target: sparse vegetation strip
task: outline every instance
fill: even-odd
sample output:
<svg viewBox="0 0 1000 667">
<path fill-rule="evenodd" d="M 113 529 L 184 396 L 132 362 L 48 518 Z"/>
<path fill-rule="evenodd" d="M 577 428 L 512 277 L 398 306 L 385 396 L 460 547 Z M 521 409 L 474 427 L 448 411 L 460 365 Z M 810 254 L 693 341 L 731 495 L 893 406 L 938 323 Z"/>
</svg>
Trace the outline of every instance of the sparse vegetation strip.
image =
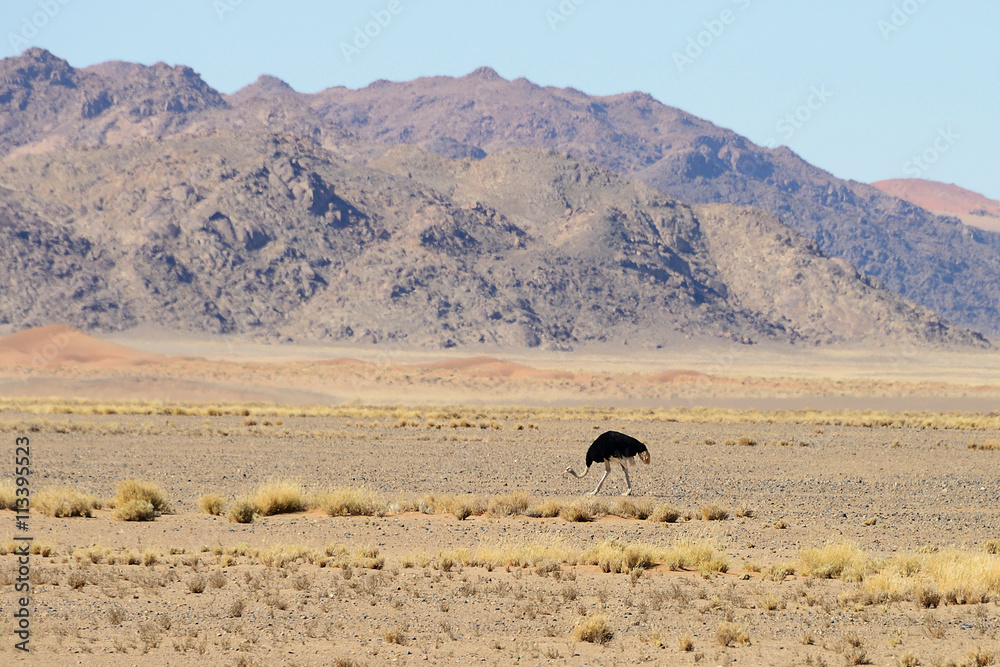
<svg viewBox="0 0 1000 667">
<path fill-rule="evenodd" d="M 671 421 L 687 423 L 796 424 L 823 426 L 850 426 L 874 428 L 921 428 L 977 431 L 1000 430 L 1000 413 L 938 413 L 925 411 L 819 410 L 742 410 L 715 408 L 550 408 L 450 406 L 446 407 L 385 405 L 296 406 L 264 403 L 173 403 L 140 400 L 112 402 L 75 399 L 6 397 L 0 400 L 0 411 L 45 415 L 136 415 L 159 416 L 236 417 L 244 418 L 226 429 L 279 435 L 286 430 L 283 418 L 318 417 L 369 420 L 390 420 L 383 425 L 399 428 L 431 429 L 452 428 L 525 428 L 522 422 L 541 421 L 583 420 L 606 421 L 612 420 L 646 422 Z M 27 430 L 31 431 L 132 433 L 135 429 L 160 428 L 156 425 L 123 425 L 118 423 L 40 419 L 0 421 L 1 431 Z M 758 442 L 750 435 L 731 440 L 734 445 L 754 446 Z M 996 448 L 987 444 L 983 449 Z"/>
</svg>

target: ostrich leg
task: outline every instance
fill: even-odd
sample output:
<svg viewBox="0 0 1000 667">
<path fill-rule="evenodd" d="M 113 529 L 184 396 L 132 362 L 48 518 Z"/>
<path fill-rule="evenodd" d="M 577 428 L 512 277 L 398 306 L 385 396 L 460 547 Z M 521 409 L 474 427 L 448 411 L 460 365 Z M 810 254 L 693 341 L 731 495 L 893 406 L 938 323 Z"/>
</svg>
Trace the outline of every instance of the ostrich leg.
<svg viewBox="0 0 1000 667">
<path fill-rule="evenodd" d="M 595 495 L 599 493 L 606 479 L 610 473 L 611 467 L 610 460 L 605 460 L 605 472 L 594 491 L 591 492 L 587 495 Z"/>
<path fill-rule="evenodd" d="M 629 475 L 627 466 L 622 462 L 620 462 L 623 471 L 625 475 L 627 486 L 627 490 L 621 495 L 626 496 L 630 496 L 632 493 L 632 489 Z"/>
</svg>

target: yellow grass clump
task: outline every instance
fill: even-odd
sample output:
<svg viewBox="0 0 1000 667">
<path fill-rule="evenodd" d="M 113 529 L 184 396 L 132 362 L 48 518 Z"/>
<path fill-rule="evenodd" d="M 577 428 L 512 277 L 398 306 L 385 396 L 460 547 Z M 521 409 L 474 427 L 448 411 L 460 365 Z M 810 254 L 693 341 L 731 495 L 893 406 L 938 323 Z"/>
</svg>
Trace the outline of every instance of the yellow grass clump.
<svg viewBox="0 0 1000 667">
<path fill-rule="evenodd" d="M 707 505 L 700 508 L 700 512 L 704 520 L 709 521 L 724 520 L 729 517 L 729 512 L 725 509 L 716 504 L 710 504 L 712 505 Z"/>
<path fill-rule="evenodd" d="M 578 553 L 565 545 L 562 541 L 556 539 L 543 542 L 533 541 L 510 540 L 481 546 L 474 551 L 463 549 L 448 551 L 439 551 L 432 561 L 439 563 L 448 561 L 470 567 L 483 567 L 490 569 L 501 567 L 512 568 L 537 567 L 542 564 L 553 563 L 571 563 L 577 561 Z M 412 564 L 426 563 L 423 553 L 407 557 Z"/>
<path fill-rule="evenodd" d="M 388 506 L 377 498 L 375 493 L 368 490 L 348 488 L 342 488 L 320 494 L 314 498 L 311 504 L 321 509 L 330 516 L 383 516 L 388 510 Z"/>
<path fill-rule="evenodd" d="M 490 498 L 487 504 L 487 514 L 491 516 L 504 517 L 511 517 L 519 515 L 524 515 L 528 510 L 530 503 L 530 497 L 527 493 L 521 492 L 514 493 Z"/>
<path fill-rule="evenodd" d="M 487 501 L 480 497 L 471 494 L 463 495 L 444 495 L 428 494 L 419 501 L 419 508 L 421 512 L 429 514 L 450 513 L 461 521 L 471 516 L 484 514 L 487 510 Z"/>
<path fill-rule="evenodd" d="M 645 520 L 651 516 L 654 510 L 653 500 L 645 498 L 636 499 L 623 497 L 619 498 L 612 502 L 608 510 L 608 514 L 618 517 Z"/>
<path fill-rule="evenodd" d="M 200 510 L 213 516 L 218 516 L 222 514 L 225 508 L 225 501 L 220 495 L 213 493 L 205 493 L 198 499 L 198 506 Z"/>
<path fill-rule="evenodd" d="M 662 558 L 658 550 L 653 547 L 638 543 L 626 544 L 618 540 L 611 539 L 604 541 L 585 551 L 579 558 L 580 563 L 597 565 L 603 572 L 620 573 L 629 573 L 635 570 L 647 569 L 657 564 Z"/>
<path fill-rule="evenodd" d="M 558 516 L 566 521 L 573 522 L 588 522 L 592 520 L 593 516 L 586 503 L 576 502 L 562 506 L 559 512 Z"/>
<path fill-rule="evenodd" d="M 93 509 L 100 509 L 103 504 L 94 496 L 75 491 L 65 487 L 50 487 L 39 491 L 31 497 L 31 506 L 44 515 L 51 517 L 93 517 Z"/>
<path fill-rule="evenodd" d="M 802 575 L 815 578 L 840 579 L 847 581 L 860 581 L 864 578 L 868 563 L 868 557 L 855 546 L 847 543 L 839 543 L 805 550 L 800 553 L 801 567 L 797 569 Z"/>
<path fill-rule="evenodd" d="M 16 493 L 16 488 L 13 480 L 2 480 L 0 483 L 0 509 L 15 509 Z"/>
<path fill-rule="evenodd" d="M 91 545 L 93 546 L 77 548 L 73 551 L 71 555 L 77 562 L 85 564 L 90 563 L 97 564 L 104 563 L 111 553 L 111 548 L 101 545 Z"/>
<path fill-rule="evenodd" d="M 716 638 L 719 645 L 722 646 L 745 645 L 750 644 L 750 639 L 746 627 L 732 622 L 723 622 L 718 626 Z"/>
<path fill-rule="evenodd" d="M 574 628 L 572 632 L 572 637 L 577 641 L 601 644 L 607 644 L 614 637 L 614 632 L 608 621 L 607 615 L 597 614 L 582 619 Z"/>
<path fill-rule="evenodd" d="M 648 519 L 655 522 L 674 523 L 680 518 L 680 512 L 674 507 L 667 505 L 659 505 L 654 508 Z"/>
<path fill-rule="evenodd" d="M 538 518 L 550 518 L 559 516 L 561 510 L 564 505 L 558 501 L 551 499 L 537 504 L 533 505 L 527 509 L 526 514 L 528 516 Z"/>
<path fill-rule="evenodd" d="M 259 561 L 264 565 L 270 567 L 284 567 L 289 563 L 301 560 L 305 562 L 314 562 L 318 555 L 316 551 L 304 545 L 298 544 L 288 544 L 282 545 L 278 544 L 261 551 L 258 555 Z"/>
<path fill-rule="evenodd" d="M 727 561 L 722 557 L 715 554 L 713 547 L 703 541 L 683 540 L 678 540 L 662 555 L 662 562 L 668 566 L 670 570 L 695 569 L 705 573 L 714 572 L 727 572 L 729 567 Z"/>
<path fill-rule="evenodd" d="M 967 449 L 974 450 L 995 451 L 1000 450 L 1000 440 L 991 438 L 982 443 L 978 443 L 974 441 L 967 442 Z"/>
<path fill-rule="evenodd" d="M 939 552 L 923 556 L 921 571 L 938 589 L 944 601 L 950 604 L 970 604 L 984 602 L 1000 595 L 1000 558 L 989 554 L 964 552 L 957 550 L 944 550 Z"/>
<path fill-rule="evenodd" d="M 352 552 L 347 546 L 340 543 L 331 543 L 325 549 L 326 556 L 330 558 L 329 564 L 342 568 L 357 567 L 371 569 L 383 569 L 385 560 L 376 547 L 359 547 Z"/>
<path fill-rule="evenodd" d="M 255 503 L 251 500 L 247 498 L 239 498 L 231 506 L 227 514 L 227 518 L 232 522 L 237 523 L 251 523 L 257 511 Z"/>
<path fill-rule="evenodd" d="M 133 501 L 145 501 L 152 507 L 152 511 L 160 513 L 169 513 L 171 509 L 166 497 L 160 488 L 154 484 L 131 479 L 120 483 L 113 502 L 116 509 Z M 132 507 L 138 507 L 134 502 Z"/>
<path fill-rule="evenodd" d="M 307 504 L 301 485 L 296 482 L 284 480 L 269 483 L 259 487 L 251 499 L 258 513 L 264 516 L 270 516 L 276 514 L 298 512 L 304 510 Z"/>
<path fill-rule="evenodd" d="M 156 515 L 156 512 L 152 503 L 148 500 L 140 498 L 133 498 L 129 500 L 115 503 L 114 517 L 118 520 L 127 521 L 153 521 Z"/>
</svg>

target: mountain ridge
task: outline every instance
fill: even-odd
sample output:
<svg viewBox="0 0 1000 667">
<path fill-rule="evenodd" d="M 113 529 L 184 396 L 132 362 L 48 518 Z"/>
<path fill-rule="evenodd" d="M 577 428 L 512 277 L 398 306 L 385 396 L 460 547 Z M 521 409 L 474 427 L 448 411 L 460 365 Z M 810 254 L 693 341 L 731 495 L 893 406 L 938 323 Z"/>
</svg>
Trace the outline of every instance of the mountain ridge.
<svg viewBox="0 0 1000 667">
<path fill-rule="evenodd" d="M 881 283 L 851 270 L 831 271 L 819 242 L 788 241 L 757 259 L 819 268 L 828 279 L 816 282 L 817 302 L 851 301 L 859 324 L 847 330 L 793 308 L 769 310 L 760 298 L 767 267 L 740 274 L 741 300 L 718 264 L 700 227 L 708 222 L 740 238 L 716 247 L 750 242 L 754 226 L 737 222 L 767 214 L 735 208 L 705 209 L 705 214 L 634 178 L 636 172 L 677 156 L 656 143 L 615 131 L 615 118 L 657 117 L 680 128 L 668 143 L 703 147 L 701 162 L 684 153 L 685 165 L 712 165 L 712 150 L 748 173 L 768 168 L 742 139 L 712 146 L 703 139 L 715 126 L 635 92 L 599 99 L 571 89 L 546 88 L 479 70 L 460 79 L 440 77 L 401 84 L 380 81 L 356 92 L 341 88 L 304 96 L 268 75 L 227 97 L 208 87 L 190 67 L 112 62 L 76 70 L 50 53 L 34 49 L 0 63 L 0 127 L 1 191 L 10 258 L 27 266 L 36 286 L 8 272 L 3 281 L 15 287 L 0 308 L 2 322 L 26 327 L 59 317 L 77 326 L 116 331 L 146 321 L 185 330 L 238 334 L 267 339 L 348 340 L 376 343 L 392 340 L 441 347 L 482 344 L 565 347 L 610 340 L 662 346 L 678 336 L 818 343 L 989 345 L 984 339 L 883 291 Z M 407 114 L 411 122 L 391 131 L 388 112 Z M 785 235 L 782 219 L 758 224 Z M 890 314 L 901 318 L 899 327 L 876 323 Z M 528 101 L 535 105 L 517 122 L 509 122 Z M 474 86 L 456 100 L 452 87 Z M 551 149 L 555 138 L 574 151 Z M 594 149 L 581 157 L 579 144 Z"/>
</svg>

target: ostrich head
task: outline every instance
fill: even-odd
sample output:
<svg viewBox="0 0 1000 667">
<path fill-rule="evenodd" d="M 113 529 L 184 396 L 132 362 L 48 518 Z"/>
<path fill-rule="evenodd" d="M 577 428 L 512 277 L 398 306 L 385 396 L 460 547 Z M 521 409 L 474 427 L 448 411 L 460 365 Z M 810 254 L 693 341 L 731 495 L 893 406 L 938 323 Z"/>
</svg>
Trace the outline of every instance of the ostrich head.
<svg viewBox="0 0 1000 667">
<path fill-rule="evenodd" d="M 647 465 L 650 465 L 650 455 L 648 450 L 645 450 L 641 452 L 638 455 L 641 462 Z"/>
</svg>

